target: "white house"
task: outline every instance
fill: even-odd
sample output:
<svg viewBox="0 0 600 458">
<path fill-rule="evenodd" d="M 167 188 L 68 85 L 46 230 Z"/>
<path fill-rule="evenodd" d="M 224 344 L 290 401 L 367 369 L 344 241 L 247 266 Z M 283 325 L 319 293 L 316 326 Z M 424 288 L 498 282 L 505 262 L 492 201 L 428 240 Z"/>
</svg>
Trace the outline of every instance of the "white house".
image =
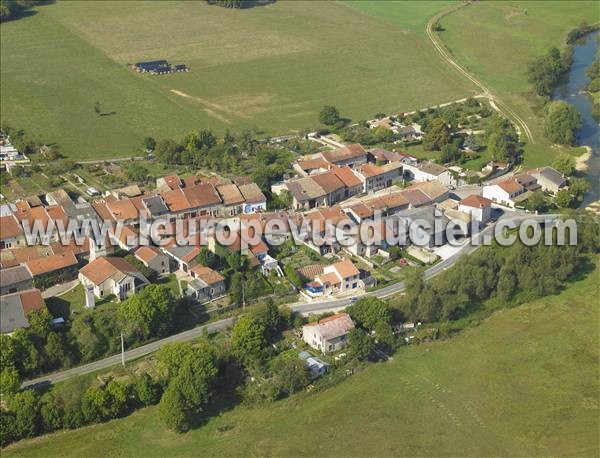
<svg viewBox="0 0 600 458">
<path fill-rule="evenodd" d="M 423 182 L 436 180 L 446 186 L 455 185 L 456 181 L 451 172 L 447 168 L 429 161 L 427 162 L 423 162 L 419 164 L 403 164 L 404 176 L 405 178 L 413 180 L 417 182 Z"/>
<path fill-rule="evenodd" d="M 314 296 L 340 293 L 361 288 L 365 285 L 360 279 L 360 272 L 356 266 L 348 259 L 341 261 L 323 268 L 323 273 L 319 275 L 311 282 L 306 285 L 306 289 L 309 294 Z"/>
<path fill-rule="evenodd" d="M 334 352 L 341 349 L 347 345 L 347 335 L 355 326 L 349 315 L 345 313 L 341 313 L 323 319 L 316 322 L 308 324 L 302 327 L 303 340 L 313 348 L 322 351 L 323 353 Z"/>
<path fill-rule="evenodd" d="M 95 297 L 102 298 L 112 294 L 116 296 L 117 300 L 121 301 L 134 294 L 139 290 L 149 284 L 149 281 L 134 267 L 122 258 L 116 257 L 100 257 L 95 259 L 85 266 L 79 272 L 79 281 L 86 287 L 92 287 Z"/>
<path fill-rule="evenodd" d="M 527 172 L 536 179 L 538 184 L 540 185 L 543 191 L 556 194 L 559 190 L 567 185 L 567 179 L 559 172 L 551 167 L 542 167 Z"/>
<path fill-rule="evenodd" d="M 492 202 L 490 199 L 476 195 L 472 195 L 465 198 L 459 202 L 458 209 L 460 211 L 468 214 L 472 216 L 472 218 L 482 223 L 488 222 L 491 218 L 492 210 L 491 206 Z"/>
<path fill-rule="evenodd" d="M 496 203 L 510 207 L 514 207 L 517 201 L 515 199 L 526 191 L 520 183 L 514 178 L 509 178 L 507 179 L 495 184 L 489 185 L 483 187 L 483 197 L 491 200 Z"/>
</svg>

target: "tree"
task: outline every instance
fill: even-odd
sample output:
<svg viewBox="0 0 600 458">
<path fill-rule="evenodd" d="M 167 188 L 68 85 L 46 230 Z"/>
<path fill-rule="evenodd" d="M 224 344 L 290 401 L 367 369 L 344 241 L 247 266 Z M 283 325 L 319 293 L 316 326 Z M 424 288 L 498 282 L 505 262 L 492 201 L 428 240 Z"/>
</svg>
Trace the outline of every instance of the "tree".
<svg viewBox="0 0 600 458">
<path fill-rule="evenodd" d="M 445 145 L 449 143 L 450 139 L 450 130 L 443 118 L 438 117 L 433 119 L 430 126 L 423 137 L 423 148 L 428 151 L 439 151 Z"/>
<path fill-rule="evenodd" d="M 468 135 L 463 144 L 463 146 L 471 151 L 475 152 L 480 150 L 480 146 L 476 139 L 474 135 Z"/>
<path fill-rule="evenodd" d="M 374 349 L 374 341 L 362 330 L 357 328 L 350 331 L 348 335 L 349 349 L 349 354 L 354 358 L 361 360 L 367 360 L 370 356 Z"/>
<path fill-rule="evenodd" d="M 94 423 L 104 421 L 110 418 L 107 413 L 109 401 L 107 394 L 101 387 L 95 386 L 90 386 L 84 394 L 82 401 L 82 412 L 87 422 Z"/>
<path fill-rule="evenodd" d="M 260 318 L 265 328 L 265 334 L 270 341 L 274 339 L 281 331 L 285 324 L 284 319 L 278 307 L 271 298 L 267 298 L 265 308 L 261 312 Z"/>
<path fill-rule="evenodd" d="M 246 365 L 259 361 L 263 356 L 263 351 L 266 344 L 265 335 L 265 329 L 263 325 L 253 317 L 249 315 L 243 315 L 238 320 L 232 329 L 231 338 L 231 344 L 233 353 L 239 361 Z"/>
<path fill-rule="evenodd" d="M 564 175 L 571 176 L 575 172 L 576 166 L 575 159 L 571 156 L 567 154 L 562 154 L 556 158 L 552 165 L 555 169 Z"/>
<path fill-rule="evenodd" d="M 61 335 L 55 332 L 51 332 L 48 336 L 46 343 L 44 347 L 44 353 L 47 359 L 48 367 L 55 368 L 64 365 L 67 360 L 64 343 L 61 338 Z"/>
<path fill-rule="evenodd" d="M 544 193 L 540 190 L 539 190 L 532 193 L 528 200 L 527 204 L 527 208 L 531 211 L 538 212 L 544 212 L 547 208 L 547 204 L 546 199 Z"/>
<path fill-rule="evenodd" d="M 212 385 L 217 376 L 218 372 L 215 362 L 215 355 L 208 343 L 202 345 L 194 349 L 193 353 L 184 360 L 175 378 L 171 380 L 170 385 L 175 385 L 183 398 L 185 408 L 191 411 L 198 411 L 209 399 Z"/>
<path fill-rule="evenodd" d="M 546 55 L 538 58 L 529 64 L 527 71 L 529 81 L 534 87 L 535 92 L 541 96 L 550 96 L 555 87 L 558 83 L 561 77 L 568 69 L 570 65 L 570 56 L 566 53 L 562 56 L 557 48 L 553 46 Z"/>
<path fill-rule="evenodd" d="M 39 433 L 40 429 L 39 402 L 39 397 L 36 391 L 32 390 L 24 390 L 14 396 L 10 404 L 10 408 L 15 414 L 15 428 L 16 432 L 19 437 L 34 437 Z"/>
<path fill-rule="evenodd" d="M 340 115 L 338 110 L 334 106 L 326 105 L 321 110 L 319 114 L 319 122 L 328 126 L 332 126 L 340 121 Z"/>
<path fill-rule="evenodd" d="M 202 265 L 208 267 L 214 267 L 216 260 L 214 253 L 213 253 L 205 247 L 201 247 L 199 252 L 196 258 L 197 262 Z"/>
<path fill-rule="evenodd" d="M 544 131 L 547 138 L 551 141 L 555 143 L 572 146 L 577 144 L 577 136 L 582 125 L 581 116 L 575 106 L 563 101 L 554 101 L 547 105 L 545 110 L 544 127 Z"/>
<path fill-rule="evenodd" d="M 168 378 L 176 378 L 180 368 L 185 360 L 192 356 L 194 352 L 192 345 L 190 343 L 178 342 L 170 343 L 163 346 L 157 353 L 157 358 L 162 367 L 167 371 Z"/>
<path fill-rule="evenodd" d="M 171 327 L 173 314 L 175 309 L 176 301 L 170 289 L 166 285 L 151 284 L 138 293 L 130 297 L 119 306 L 118 313 L 119 318 L 128 335 L 142 339 L 146 339 L 152 336 L 160 336 L 165 334 Z"/>
<path fill-rule="evenodd" d="M 4 400 L 7 397 L 14 395 L 18 390 L 20 386 L 21 382 L 21 378 L 17 369 L 13 366 L 8 366 L 0 369 L 0 399 Z"/>
<path fill-rule="evenodd" d="M 396 344 L 396 339 L 394 336 L 392 328 L 390 324 L 382 322 L 379 322 L 375 327 L 375 337 L 378 343 L 384 346 L 389 351 L 395 348 Z"/>
<path fill-rule="evenodd" d="M 0 447 L 4 447 L 14 441 L 19 439 L 16 429 L 16 422 L 14 414 L 8 412 L 0 411 Z"/>
<path fill-rule="evenodd" d="M 159 393 L 158 388 L 154 382 L 149 374 L 143 373 L 137 380 L 135 384 L 135 392 L 139 401 L 144 405 L 147 406 L 155 404 L 159 399 Z"/>
<path fill-rule="evenodd" d="M 391 321 L 392 315 L 391 310 L 385 301 L 374 297 L 367 297 L 360 299 L 346 309 L 353 320 L 357 322 L 358 325 L 368 330 L 373 330 L 381 323 L 389 325 Z"/>
<path fill-rule="evenodd" d="M 589 191 L 590 187 L 589 183 L 586 179 L 574 177 L 569 180 L 569 190 L 570 192 L 578 202 L 582 202 L 584 197 L 585 193 Z"/>
<path fill-rule="evenodd" d="M 271 361 L 270 368 L 274 376 L 276 384 L 280 393 L 287 396 L 299 391 L 305 387 L 309 382 L 308 373 L 303 361 L 298 356 L 296 350 L 293 349 L 280 354 Z"/>
<path fill-rule="evenodd" d="M 51 432 L 62 428 L 63 424 L 63 413 L 58 405 L 54 401 L 52 398 L 49 402 L 43 402 L 40 411 L 41 419 L 44 432 Z"/>
<path fill-rule="evenodd" d="M 152 151 L 155 149 L 156 145 L 156 140 L 152 137 L 145 137 L 143 142 L 144 146 L 147 151 Z"/>
<path fill-rule="evenodd" d="M 556 205 L 561 208 L 565 208 L 570 207 L 570 206 L 572 202 L 572 197 L 568 189 L 561 189 L 556 193 L 555 200 Z"/>
<path fill-rule="evenodd" d="M 168 428 L 178 433 L 186 431 L 189 427 L 189 416 L 185 406 L 185 402 L 183 397 L 177 386 L 174 384 L 170 384 L 162 396 L 159 405 L 159 416 Z"/>
</svg>

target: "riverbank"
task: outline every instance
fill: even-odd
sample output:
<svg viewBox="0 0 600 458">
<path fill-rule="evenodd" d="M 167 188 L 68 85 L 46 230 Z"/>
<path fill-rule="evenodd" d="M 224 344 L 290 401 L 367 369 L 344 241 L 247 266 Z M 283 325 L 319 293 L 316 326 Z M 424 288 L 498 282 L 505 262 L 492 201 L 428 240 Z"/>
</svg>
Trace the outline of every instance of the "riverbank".
<svg viewBox="0 0 600 458">
<path fill-rule="evenodd" d="M 592 147 L 585 145 L 581 145 L 586 151 L 582 154 L 575 157 L 576 166 L 575 167 L 577 171 L 581 172 L 585 172 L 589 170 L 589 166 L 588 162 L 592 156 Z"/>
</svg>

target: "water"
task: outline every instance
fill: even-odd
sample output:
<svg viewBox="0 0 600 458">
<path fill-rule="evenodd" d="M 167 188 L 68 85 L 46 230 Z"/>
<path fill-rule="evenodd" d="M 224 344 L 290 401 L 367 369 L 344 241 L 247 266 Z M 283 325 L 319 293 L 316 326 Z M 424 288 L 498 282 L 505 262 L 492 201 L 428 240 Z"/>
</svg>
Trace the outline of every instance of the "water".
<svg viewBox="0 0 600 458">
<path fill-rule="evenodd" d="M 566 82 L 557 88 L 554 95 L 554 100 L 563 100 L 575 106 L 581 114 L 582 122 L 582 128 L 579 135 L 579 144 L 591 147 L 592 155 L 588 162 L 589 167 L 586 176 L 592 188 L 586 195 L 583 203 L 584 207 L 591 202 L 600 200 L 600 125 L 592 116 L 592 101 L 590 95 L 584 92 L 589 80 L 585 73 L 586 68 L 594 61 L 598 46 L 598 37 L 600 33 L 597 31 L 588 35 L 574 46 L 573 63 Z"/>
</svg>

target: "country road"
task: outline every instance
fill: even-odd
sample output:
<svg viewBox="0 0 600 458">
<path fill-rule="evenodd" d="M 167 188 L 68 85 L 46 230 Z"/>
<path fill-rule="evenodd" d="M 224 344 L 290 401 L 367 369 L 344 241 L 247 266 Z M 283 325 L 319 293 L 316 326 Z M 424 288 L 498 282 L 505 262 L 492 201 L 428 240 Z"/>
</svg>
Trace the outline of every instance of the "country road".
<svg viewBox="0 0 600 458">
<path fill-rule="evenodd" d="M 432 17 L 427 24 L 426 28 L 426 32 L 429 38 L 436 49 L 441 55 L 443 59 L 474 84 L 483 92 L 483 96 L 487 98 L 492 108 L 507 118 L 512 120 L 520 133 L 524 133 L 527 138 L 531 143 L 535 143 L 532 133 L 525 121 L 508 106 L 496 96 L 478 79 L 459 64 L 456 61 L 435 33 L 434 26 L 443 17 L 463 7 L 469 5 L 469 3 L 463 3 L 459 5 L 452 7 Z"/>
<path fill-rule="evenodd" d="M 194 328 L 142 346 L 126 351 L 124 355 L 126 361 L 148 355 L 156 351 L 165 344 L 173 342 L 183 342 L 193 340 L 206 333 L 210 334 L 228 328 L 235 322 L 235 318 L 228 318 Z M 20 387 L 24 388 L 60 382 L 79 375 L 83 375 L 113 366 L 121 363 L 121 353 L 90 363 L 59 372 L 45 375 L 35 379 L 24 382 Z M 452 266 L 461 256 L 469 254 L 478 249 L 486 238 L 491 237 L 496 224 L 491 224 L 482 231 L 474 235 L 471 242 L 466 243 L 452 256 L 427 269 L 424 273 L 424 278 L 428 280 L 433 278 Z M 339 299 L 333 299 L 314 302 L 289 304 L 288 306 L 296 313 L 320 313 L 342 309 L 349 305 L 352 301 L 350 297 Z M 385 298 L 403 292 L 405 288 L 404 282 L 399 282 L 374 291 L 368 292 L 359 297 L 370 297 Z M 504 214 L 499 220 L 510 220 L 518 225 L 525 219 L 532 218 L 538 221 L 555 220 L 560 215 L 537 215 L 518 213 L 520 214 Z"/>
</svg>

